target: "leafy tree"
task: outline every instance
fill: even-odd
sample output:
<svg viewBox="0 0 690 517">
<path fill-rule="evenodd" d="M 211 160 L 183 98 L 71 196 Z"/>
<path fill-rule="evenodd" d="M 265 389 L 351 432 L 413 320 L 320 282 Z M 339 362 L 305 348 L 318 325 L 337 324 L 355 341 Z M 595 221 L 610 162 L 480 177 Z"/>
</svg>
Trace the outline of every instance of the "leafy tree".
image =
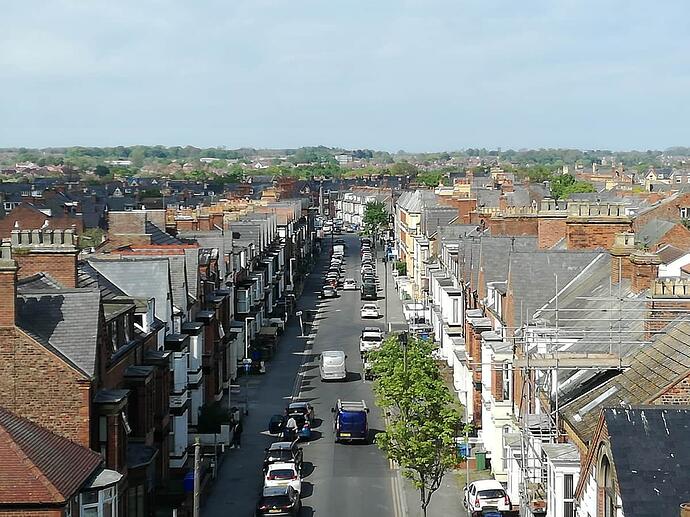
<svg viewBox="0 0 690 517">
<path fill-rule="evenodd" d="M 443 383 L 436 365 L 431 356 L 432 348 L 430 342 L 404 336 L 390 336 L 378 351 L 373 352 L 373 369 L 377 379 L 374 386 L 378 404 L 383 408 L 388 417 L 387 429 L 376 437 L 377 444 L 389 457 L 400 465 L 404 476 L 410 479 L 419 491 L 421 511 L 424 516 L 433 494 L 439 487 L 444 475 L 455 463 L 454 441 L 456 428 L 460 420 L 451 395 Z"/>
<path fill-rule="evenodd" d="M 435 187 L 439 185 L 439 182 L 441 182 L 444 175 L 439 171 L 427 171 L 429 172 L 424 172 L 417 175 L 417 181 L 427 186 L 431 187 Z"/>
<path fill-rule="evenodd" d="M 407 266 L 406 262 L 402 261 L 398 261 L 395 263 L 395 267 L 397 270 L 399 275 L 402 276 L 406 276 L 407 272 Z"/>
<path fill-rule="evenodd" d="M 595 188 L 591 183 L 584 181 L 578 181 L 570 174 L 563 174 L 554 177 L 551 181 L 551 191 L 555 199 L 563 199 L 567 198 L 574 193 L 580 193 L 595 192 Z"/>
<path fill-rule="evenodd" d="M 364 225 L 370 230 L 368 231 L 377 230 L 388 225 L 389 219 L 389 215 L 385 203 L 378 201 L 373 202 L 366 204 L 365 211 L 363 218 Z"/>
<path fill-rule="evenodd" d="M 400 161 L 392 165 L 391 170 L 391 174 L 397 176 L 412 176 L 417 175 L 418 171 L 417 167 L 405 161 Z"/>
<path fill-rule="evenodd" d="M 128 157 L 132 160 L 132 165 L 137 168 L 141 168 L 143 166 L 145 157 L 145 148 L 140 146 L 134 148 Z"/>
<path fill-rule="evenodd" d="M 106 166 L 100 164 L 96 166 L 94 170 L 95 174 L 99 177 L 104 177 L 109 175 L 110 173 L 110 169 Z"/>
</svg>

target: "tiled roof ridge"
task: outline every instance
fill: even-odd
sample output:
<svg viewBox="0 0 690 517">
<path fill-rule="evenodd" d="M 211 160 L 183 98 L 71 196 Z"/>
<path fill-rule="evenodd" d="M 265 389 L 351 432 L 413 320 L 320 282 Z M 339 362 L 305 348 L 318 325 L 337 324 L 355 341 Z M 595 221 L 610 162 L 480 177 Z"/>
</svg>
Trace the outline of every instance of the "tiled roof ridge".
<svg viewBox="0 0 690 517">
<path fill-rule="evenodd" d="M 22 448 L 17 443 L 11 433 L 5 427 L 1 422 L 0 425 L 0 443 L 4 442 L 8 444 L 8 448 L 16 455 L 20 462 L 24 464 L 38 482 L 46 488 L 47 492 L 59 501 L 63 501 L 65 498 L 61 493 L 47 478 L 41 470 L 29 457 Z M 18 416 L 19 415 L 13 415 L 17 418 L 35 425 L 29 421 Z"/>
<path fill-rule="evenodd" d="M 38 272 L 34 274 L 27 277 L 22 278 L 17 281 L 18 285 L 19 285 L 43 278 L 47 279 L 49 281 L 57 287 L 55 288 L 63 288 L 61 284 L 56 280 L 49 273 L 43 272 Z"/>
<path fill-rule="evenodd" d="M 96 292 L 100 294 L 100 290 L 95 288 L 81 287 L 74 288 L 57 288 L 53 291 L 41 289 L 22 289 L 22 291 L 18 293 L 18 296 L 28 296 L 32 297 L 43 296 L 68 295 L 75 295 L 87 293 L 92 293 Z"/>
</svg>

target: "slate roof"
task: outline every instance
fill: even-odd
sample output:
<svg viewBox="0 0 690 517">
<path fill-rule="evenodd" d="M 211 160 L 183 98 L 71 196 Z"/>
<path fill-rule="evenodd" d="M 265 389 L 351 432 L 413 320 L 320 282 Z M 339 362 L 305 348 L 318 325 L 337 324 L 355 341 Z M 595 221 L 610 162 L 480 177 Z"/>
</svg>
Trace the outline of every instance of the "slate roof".
<svg viewBox="0 0 690 517">
<path fill-rule="evenodd" d="M 40 504 L 62 503 L 74 495 L 101 467 L 102 458 L 99 454 L 49 431 L 4 409 L 0 408 L 0 485 L 0 500 L 3 504 L 42 503 Z"/>
<path fill-rule="evenodd" d="M 446 240 L 450 239 L 453 240 L 466 237 L 479 236 L 481 231 L 479 225 L 456 224 L 458 225 L 438 226 L 436 236 L 442 240 Z"/>
<path fill-rule="evenodd" d="M 19 327 L 29 333 L 47 347 L 61 356 L 87 376 L 92 378 L 95 373 L 99 324 L 100 292 L 94 289 L 84 289 L 36 290 L 18 289 L 17 310 L 17 323 Z"/>
<path fill-rule="evenodd" d="M 18 280 L 17 285 L 18 290 L 54 290 L 64 288 L 61 284 L 54 279 L 49 274 L 41 272 L 26 278 Z"/>
<path fill-rule="evenodd" d="M 536 251 L 515 251 L 510 253 L 508 291 L 512 291 L 515 307 L 512 315 L 514 319 L 505 323 L 509 326 L 515 328 L 521 326 L 526 314 L 531 321 L 531 315 L 556 295 L 555 277 L 557 274 L 559 286 L 564 286 L 581 273 L 583 269 L 600 255 L 605 254 L 597 251 L 572 251 L 538 250 Z"/>
<path fill-rule="evenodd" d="M 690 408 L 670 406 L 644 406 L 640 407 L 603 409 L 603 417 L 606 423 L 624 513 L 628 517 L 641 517 L 678 515 L 680 505 L 690 500 L 690 423 Z"/>
<path fill-rule="evenodd" d="M 486 283 L 499 281 L 506 281 L 508 277 L 508 269 L 511 251 L 528 251 L 537 250 L 537 238 L 529 236 L 527 237 L 496 237 L 482 236 L 479 242 L 479 254 L 480 252 L 479 264 L 484 272 L 484 280 Z"/>
<path fill-rule="evenodd" d="M 167 308 L 171 302 L 169 298 L 170 288 L 170 262 L 166 259 L 139 258 L 135 260 L 108 260 L 88 259 L 89 264 L 108 280 L 129 296 L 136 298 L 155 298 L 155 316 L 165 323 L 168 319 L 168 312 Z"/>
<path fill-rule="evenodd" d="M 163 230 L 151 222 L 146 220 L 145 226 L 145 230 L 146 234 L 151 235 L 151 244 L 158 245 L 168 245 L 183 244 L 183 242 L 171 235 L 167 233 Z"/>
<path fill-rule="evenodd" d="M 653 246 L 658 243 L 661 238 L 677 224 L 675 223 L 658 219 L 653 219 L 635 233 L 635 242 L 647 246 Z"/>
<path fill-rule="evenodd" d="M 146 259 L 154 259 L 167 260 L 169 264 L 169 268 L 173 302 L 176 307 L 184 311 L 188 306 L 188 300 L 187 296 L 188 292 L 187 283 L 186 255 L 158 255 L 154 254 L 146 254 Z M 127 255 L 122 257 L 122 261 L 137 261 L 141 260 L 141 256 L 131 256 Z M 198 248 L 194 248 L 194 252 L 198 252 Z"/>
<path fill-rule="evenodd" d="M 453 222 L 458 216 L 457 208 L 446 206 L 436 206 L 434 207 L 428 207 L 423 211 L 421 221 L 421 230 L 425 236 L 430 237 L 435 233 L 439 227 Z"/>
<path fill-rule="evenodd" d="M 598 408 L 606 406 L 611 407 L 620 407 L 646 403 L 690 371 L 690 322 L 680 322 L 667 333 L 660 336 L 650 344 L 637 351 L 632 358 L 630 368 L 561 408 L 561 415 L 585 443 L 591 440 L 599 415 Z"/>
<path fill-rule="evenodd" d="M 198 243 L 201 248 L 213 248 L 218 249 L 219 256 L 224 258 L 219 261 L 219 269 L 223 280 L 227 273 L 226 268 L 225 257 L 232 252 L 233 239 L 232 238 L 232 231 L 226 231 L 222 232 L 213 230 L 215 231 L 194 231 L 178 232 L 180 238 L 192 240 Z M 190 287 L 195 286 L 197 281 L 192 282 L 194 278 L 191 276 L 199 273 L 194 273 L 190 269 L 191 265 L 188 261 L 188 272 L 190 275 Z M 199 261 L 197 253 L 197 267 Z M 198 272 L 198 266 L 195 270 Z M 187 248 L 184 252 L 187 253 Z"/>
<path fill-rule="evenodd" d="M 101 274 L 87 261 L 83 261 L 78 264 L 77 279 L 77 287 L 82 288 L 99 289 L 101 293 L 101 300 L 106 301 L 125 296 L 128 296 L 123 291 Z"/>
<path fill-rule="evenodd" d="M 435 192 L 428 190 L 417 190 L 413 191 L 404 191 L 398 199 L 397 204 L 407 212 L 410 213 L 421 213 L 425 207 L 434 206 L 438 206 L 438 202 Z"/>
</svg>

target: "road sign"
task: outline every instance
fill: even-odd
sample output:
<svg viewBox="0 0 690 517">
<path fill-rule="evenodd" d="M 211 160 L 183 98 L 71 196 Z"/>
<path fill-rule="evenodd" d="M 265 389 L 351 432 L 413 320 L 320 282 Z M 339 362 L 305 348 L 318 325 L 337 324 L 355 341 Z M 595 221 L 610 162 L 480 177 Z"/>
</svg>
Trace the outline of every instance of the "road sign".
<svg viewBox="0 0 690 517">
<path fill-rule="evenodd" d="M 252 363 L 252 359 L 250 358 L 244 358 L 242 362 L 244 366 L 251 365 Z"/>
<path fill-rule="evenodd" d="M 301 311 L 296 311 L 295 315 L 296 314 L 298 316 L 302 316 L 303 312 Z"/>
</svg>

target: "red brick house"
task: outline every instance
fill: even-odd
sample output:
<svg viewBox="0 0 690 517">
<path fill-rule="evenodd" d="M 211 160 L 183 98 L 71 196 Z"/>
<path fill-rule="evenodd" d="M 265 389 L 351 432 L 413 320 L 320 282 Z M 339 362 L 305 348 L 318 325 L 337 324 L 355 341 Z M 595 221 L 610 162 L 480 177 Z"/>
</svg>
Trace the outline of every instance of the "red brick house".
<svg viewBox="0 0 690 517">
<path fill-rule="evenodd" d="M 66 516 L 77 517 L 95 509 L 99 515 L 113 517 L 119 514 L 118 501 L 120 474 L 103 469 L 103 458 L 97 453 L 14 414 L 0 406 L 0 506 L 0 515 L 10 516 L 61 517 Z"/>
</svg>

